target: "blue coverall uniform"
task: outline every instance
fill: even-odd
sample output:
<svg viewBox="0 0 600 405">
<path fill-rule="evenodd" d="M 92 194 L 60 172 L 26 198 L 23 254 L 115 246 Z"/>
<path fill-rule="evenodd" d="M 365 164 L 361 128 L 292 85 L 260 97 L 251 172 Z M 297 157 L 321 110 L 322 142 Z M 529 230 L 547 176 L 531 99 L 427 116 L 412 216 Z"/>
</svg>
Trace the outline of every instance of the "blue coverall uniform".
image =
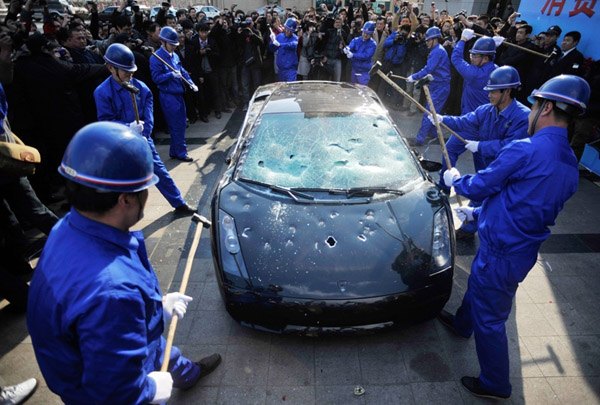
<svg viewBox="0 0 600 405">
<path fill-rule="evenodd" d="M 451 61 L 458 72 L 464 79 L 463 89 L 461 101 L 461 114 L 465 114 L 474 111 L 476 108 L 489 102 L 488 95 L 488 91 L 483 90 L 487 83 L 491 74 L 498 66 L 491 61 L 481 66 L 474 65 L 466 61 L 463 56 L 465 43 L 462 39 L 456 45 L 451 55 Z"/>
<path fill-rule="evenodd" d="M 185 89 L 185 85 L 182 80 L 176 76 L 174 72 L 153 55 L 150 58 L 150 67 L 152 80 L 155 82 L 159 90 L 159 95 L 160 103 L 170 134 L 171 139 L 170 152 L 170 157 L 181 158 L 187 157 L 187 148 L 185 139 L 186 119 L 186 111 L 184 97 Z M 188 73 L 182 66 L 180 59 L 176 53 L 170 54 L 162 47 L 155 52 L 172 67 L 181 73 L 181 75 L 191 83 L 192 81 Z"/>
<path fill-rule="evenodd" d="M 450 61 L 446 51 L 439 43 L 431 49 L 425 66 L 419 71 L 413 74 L 412 79 L 419 80 L 430 74 L 433 76 L 433 81 L 429 85 L 432 101 L 437 112 L 440 112 L 444 106 L 449 94 L 450 88 Z M 416 138 L 417 144 L 423 144 L 429 135 L 435 133 L 435 126 L 427 119 L 427 114 L 423 114 L 421 126 Z M 429 110 L 429 102 L 425 107 Z"/>
<path fill-rule="evenodd" d="M 454 325 L 458 332 L 466 337 L 474 332 L 477 352 L 481 371 L 479 377 L 482 388 L 501 395 L 510 395 L 508 346 L 505 325 L 511 311 L 512 301 L 519 283 L 524 279 L 535 263 L 540 246 L 551 235 L 548 227 L 553 225 L 564 204 L 576 192 L 578 181 L 578 162 L 567 141 L 567 129 L 558 127 L 545 127 L 529 138 L 514 141 L 503 148 L 496 159 L 485 169 L 474 175 L 465 175 L 453 183 L 458 194 L 484 203 L 473 211 L 478 223 L 480 246 L 472 265 L 466 294 L 454 320 Z"/>
<path fill-rule="evenodd" d="M 351 82 L 366 85 L 368 84 L 370 79 L 369 72 L 372 66 L 372 58 L 375 53 L 377 48 L 377 44 L 373 38 L 370 38 L 366 40 L 361 36 L 360 36 L 353 39 L 348 46 L 349 50 L 352 52 L 353 56 L 350 60 L 352 68 L 351 71 Z"/>
<path fill-rule="evenodd" d="M 135 97 L 139 112 L 140 120 L 144 122 L 143 134 L 146 138 L 152 152 L 154 169 L 154 173 L 158 176 L 159 180 L 156 186 L 172 207 L 176 208 L 185 204 L 181 193 L 168 172 L 157 151 L 151 136 L 153 128 L 153 96 L 148 87 L 142 82 L 132 77 L 131 84 L 141 90 Z M 135 120 L 135 113 L 130 93 L 125 89 L 111 76 L 99 85 L 94 92 L 98 121 L 110 121 L 128 124 Z"/>
<path fill-rule="evenodd" d="M 148 259 L 142 233 L 124 231 L 89 219 L 72 210 L 53 228 L 31 282 L 28 305 L 27 322 L 37 360 L 49 388 L 68 404 L 137 404 L 150 402 L 156 393 L 156 385 L 147 375 L 160 369 L 164 352 L 162 295 L 156 275 Z M 186 358 L 174 346 L 169 365 L 175 387 L 188 388 L 200 372 L 200 367 Z"/>
<path fill-rule="evenodd" d="M 273 51 L 277 50 L 276 61 L 278 69 L 278 79 L 282 82 L 286 82 L 295 81 L 297 76 L 298 60 L 297 48 L 298 46 L 298 39 L 297 35 L 293 34 L 289 37 L 286 36 L 285 32 L 280 32 L 276 38 L 280 45 L 281 46 L 277 47 L 270 43 L 270 47 Z"/>
</svg>

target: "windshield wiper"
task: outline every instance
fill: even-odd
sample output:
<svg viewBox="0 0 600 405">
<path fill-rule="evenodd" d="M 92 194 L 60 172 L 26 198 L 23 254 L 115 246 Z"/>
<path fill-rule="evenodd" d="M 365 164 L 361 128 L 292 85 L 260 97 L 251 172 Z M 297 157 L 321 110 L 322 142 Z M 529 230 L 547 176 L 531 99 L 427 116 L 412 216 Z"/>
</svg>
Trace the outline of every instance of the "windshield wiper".
<svg viewBox="0 0 600 405">
<path fill-rule="evenodd" d="M 281 194 L 287 195 L 295 201 L 299 201 L 299 197 L 306 200 L 314 200 L 313 196 L 296 190 L 293 188 L 289 188 L 270 184 L 251 179 L 245 178 L 238 178 L 237 180 L 248 183 L 262 186 Z"/>
<path fill-rule="evenodd" d="M 348 198 L 355 197 L 370 197 L 376 194 L 393 194 L 401 196 L 407 192 L 404 190 L 394 189 L 387 187 L 354 187 L 356 188 L 340 189 L 332 189 L 328 190 L 329 193 L 334 194 L 345 194 Z"/>
</svg>

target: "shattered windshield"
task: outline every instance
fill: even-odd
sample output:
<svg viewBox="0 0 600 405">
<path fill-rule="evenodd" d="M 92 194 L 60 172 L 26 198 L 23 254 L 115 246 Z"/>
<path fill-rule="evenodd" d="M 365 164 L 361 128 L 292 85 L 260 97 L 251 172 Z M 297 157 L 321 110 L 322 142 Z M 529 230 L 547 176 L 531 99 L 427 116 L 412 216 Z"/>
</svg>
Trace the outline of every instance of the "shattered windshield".
<svg viewBox="0 0 600 405">
<path fill-rule="evenodd" d="M 421 176 L 405 145 L 391 123 L 383 116 L 352 113 L 326 113 L 310 114 L 298 112 L 294 113 L 264 114 L 241 160 L 238 177 L 287 188 L 332 189 L 344 189 L 358 187 L 373 187 L 377 186 L 398 187 Z"/>
</svg>

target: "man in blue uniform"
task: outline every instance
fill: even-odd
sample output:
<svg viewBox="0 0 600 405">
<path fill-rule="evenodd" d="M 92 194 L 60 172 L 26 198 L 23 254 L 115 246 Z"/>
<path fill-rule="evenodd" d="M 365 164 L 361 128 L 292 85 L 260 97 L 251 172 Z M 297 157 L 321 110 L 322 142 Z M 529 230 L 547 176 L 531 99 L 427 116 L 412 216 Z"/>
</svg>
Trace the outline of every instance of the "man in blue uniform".
<svg viewBox="0 0 600 405">
<path fill-rule="evenodd" d="M 533 103 L 528 121 L 530 138 L 513 141 L 502 149 L 495 160 L 485 169 L 474 175 L 461 176 L 455 167 L 443 173 L 447 187 L 454 186 L 458 194 L 483 202 L 481 208 L 463 207 L 456 209 L 459 219 L 477 221 L 480 240 L 480 247 L 473 261 L 467 289 L 461 306 L 454 316 L 444 310 L 440 315 L 439 320 L 457 335 L 467 338 L 474 333 L 480 368 L 480 377 L 463 377 L 461 381 L 464 387 L 474 395 L 497 398 L 508 398 L 511 394 L 508 348 L 505 326 L 518 285 L 526 276 L 535 263 L 540 246 L 550 233 L 548 227 L 553 225 L 564 204 L 576 192 L 578 181 L 578 162 L 567 141 L 567 128 L 574 115 L 584 113 L 590 96 L 590 87 L 582 78 L 570 75 L 561 75 L 549 80 L 532 93 L 529 100 Z"/>
<path fill-rule="evenodd" d="M 270 36 L 271 40 L 270 49 L 273 51 L 277 51 L 276 58 L 276 62 L 278 70 L 278 79 L 282 82 L 288 82 L 296 80 L 298 64 L 298 56 L 297 52 L 298 42 L 298 38 L 295 33 L 297 29 L 297 21 L 293 18 L 289 17 L 284 24 L 284 32 L 278 34 L 276 37 L 272 31 Z"/>
<path fill-rule="evenodd" d="M 159 372 L 165 347 L 164 325 L 174 314 L 182 319 L 191 298 L 178 292 L 162 296 L 156 275 L 148 259 L 142 233 L 128 230 L 142 218 L 149 188 L 159 180 L 153 172 L 152 153 L 146 140 L 120 123 L 99 122 L 88 125 L 75 134 L 65 152 L 59 171 L 67 180 L 66 191 L 72 209 L 52 230 L 30 286 L 27 322 L 37 360 L 48 387 L 67 404 L 162 403 L 169 399 L 172 388 L 189 389 L 217 367 L 221 359 L 216 353 L 195 363 L 184 357 L 176 347 L 171 353 L 168 372 Z"/>
<path fill-rule="evenodd" d="M 430 74 L 433 76 L 433 80 L 429 84 L 432 101 L 436 111 L 441 111 L 445 104 L 449 94 L 450 88 L 450 62 L 447 53 L 440 43 L 442 37 L 441 30 L 437 27 L 431 27 L 426 31 L 425 38 L 427 46 L 430 51 L 428 56 L 426 65 L 420 70 L 407 78 L 407 82 L 411 83 L 419 80 Z M 415 144 L 419 146 L 423 145 L 427 137 L 432 136 L 435 132 L 435 127 L 428 118 L 428 114 L 424 114 L 422 119 L 421 126 L 416 138 Z M 425 107 L 430 110 L 428 102 Z"/>
<path fill-rule="evenodd" d="M 371 68 L 372 64 L 371 62 L 377 48 L 377 44 L 372 37 L 375 30 L 375 23 L 371 21 L 367 21 L 362 28 L 362 35 L 353 39 L 348 46 L 343 49 L 343 51 L 351 62 L 351 82 L 366 85 L 369 83 L 370 77 L 369 72 Z"/>
<path fill-rule="evenodd" d="M 468 142 L 466 146 L 455 137 L 451 136 L 446 145 L 451 164 L 454 167 L 460 155 L 466 150 L 473 153 L 474 166 L 476 171 L 483 170 L 494 160 L 501 149 L 511 141 L 527 137 L 529 108 L 514 99 L 521 84 L 517 70 L 510 66 L 502 66 L 493 71 L 482 90 L 488 92 L 489 103 L 477 107 L 474 111 L 458 117 L 438 115 L 438 119 L 453 130 L 459 132 Z M 456 232 L 457 238 L 462 239 L 472 238 L 477 229 L 476 223 L 467 222 Z M 443 159 L 440 177 L 447 170 L 446 165 Z M 479 202 L 471 201 L 472 205 L 479 206 Z M 439 183 L 443 183 L 441 177 Z M 431 121 L 433 116 L 429 116 Z"/>
<path fill-rule="evenodd" d="M 187 162 L 194 161 L 188 154 L 185 138 L 186 120 L 186 111 L 184 98 L 185 86 L 184 80 L 189 83 L 193 83 L 187 71 L 183 68 L 179 56 L 174 52 L 179 44 L 178 34 L 172 27 L 166 26 L 161 29 L 159 35 L 162 45 L 155 53 L 171 67 L 166 65 L 153 54 L 150 58 L 150 67 L 152 79 L 158 87 L 160 103 L 169 131 L 171 139 L 170 151 L 169 153 L 171 158 Z M 197 86 L 192 85 L 191 89 L 195 92 L 199 91 Z"/>
<path fill-rule="evenodd" d="M 153 95 L 145 83 L 133 78 L 133 74 L 137 69 L 133 52 L 126 46 L 122 44 L 111 44 L 103 57 L 112 76 L 98 86 L 94 93 L 98 118 L 99 121 L 113 121 L 128 125 L 132 131 L 145 137 L 150 147 L 153 159 L 154 171 L 158 178 L 157 188 L 177 212 L 191 214 L 196 211 L 187 204 L 163 163 L 157 151 L 151 136 L 154 124 L 153 117 Z M 139 113 L 139 122 L 136 118 L 132 97 L 131 86 L 139 92 L 134 95 Z"/>
</svg>

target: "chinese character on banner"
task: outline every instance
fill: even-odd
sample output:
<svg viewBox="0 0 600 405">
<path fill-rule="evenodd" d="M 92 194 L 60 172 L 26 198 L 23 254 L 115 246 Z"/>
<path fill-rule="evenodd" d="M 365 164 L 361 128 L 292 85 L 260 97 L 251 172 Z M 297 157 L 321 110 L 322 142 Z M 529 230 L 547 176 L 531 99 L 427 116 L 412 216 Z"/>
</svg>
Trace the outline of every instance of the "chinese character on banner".
<svg viewBox="0 0 600 405">
<path fill-rule="evenodd" d="M 596 0 L 576 0 L 573 10 L 569 12 L 569 17 L 572 17 L 580 13 L 584 13 L 587 16 L 591 18 L 594 14 L 594 7 L 596 3 Z"/>
<path fill-rule="evenodd" d="M 542 14 L 546 13 L 546 15 L 550 15 L 551 14 L 553 9 L 557 7 L 557 9 L 554 15 L 558 17 L 561 13 L 565 4 L 566 0 L 546 0 L 546 2 L 544 6 L 541 10 Z M 578 3 L 580 2 L 579 0 Z"/>
</svg>

